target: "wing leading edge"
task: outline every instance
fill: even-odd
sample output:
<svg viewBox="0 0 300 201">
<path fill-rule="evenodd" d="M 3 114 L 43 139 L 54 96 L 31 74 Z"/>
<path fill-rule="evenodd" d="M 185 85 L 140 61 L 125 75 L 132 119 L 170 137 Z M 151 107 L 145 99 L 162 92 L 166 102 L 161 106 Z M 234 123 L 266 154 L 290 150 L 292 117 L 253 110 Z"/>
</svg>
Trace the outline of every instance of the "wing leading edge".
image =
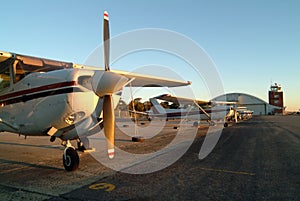
<svg viewBox="0 0 300 201">
<path fill-rule="evenodd" d="M 191 82 L 189 81 L 185 81 L 172 79 L 154 76 L 141 74 L 123 71 L 116 70 L 112 70 L 112 72 L 122 75 L 128 78 L 130 81 L 132 87 L 173 87 L 186 86 L 191 85 Z"/>
<path fill-rule="evenodd" d="M 98 71 L 104 71 L 104 68 L 98 67 L 89 66 L 67 62 L 55 60 L 51 60 L 44 58 L 17 54 L 8 52 L 0 51 L 0 62 L 4 61 L 10 58 L 14 58 L 19 60 L 28 66 L 34 66 L 35 72 L 44 71 L 48 71 L 44 65 L 51 66 L 51 70 L 57 70 L 67 68 L 85 69 L 89 70 Z M 111 72 L 127 77 L 132 87 L 173 87 L 186 86 L 191 85 L 191 81 L 186 81 L 167 78 L 136 73 L 126 71 L 116 70 L 111 70 Z"/>
<path fill-rule="evenodd" d="M 171 102 L 178 104 L 180 103 L 183 104 L 190 104 L 195 102 L 200 105 L 206 105 L 212 103 L 209 101 L 201 100 L 197 100 L 190 98 L 183 97 L 179 97 L 173 96 L 169 94 L 165 94 L 161 95 L 153 98 L 162 100 L 166 101 Z"/>
<path fill-rule="evenodd" d="M 179 104 L 179 103 L 184 104 L 197 103 L 199 105 L 235 105 L 239 104 L 237 102 L 221 101 L 210 101 L 195 99 L 190 98 L 180 97 L 173 96 L 169 94 L 162 94 L 164 95 L 160 95 L 156 97 L 154 97 L 154 98 L 162 100 Z"/>
</svg>

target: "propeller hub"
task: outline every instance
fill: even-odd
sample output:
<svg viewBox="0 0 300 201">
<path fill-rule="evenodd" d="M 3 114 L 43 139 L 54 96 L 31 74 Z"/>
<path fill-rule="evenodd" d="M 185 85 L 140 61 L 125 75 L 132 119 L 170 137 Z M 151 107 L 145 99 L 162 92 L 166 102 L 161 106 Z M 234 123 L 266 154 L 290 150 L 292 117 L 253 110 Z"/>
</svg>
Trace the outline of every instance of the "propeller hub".
<svg viewBox="0 0 300 201">
<path fill-rule="evenodd" d="M 95 71 L 95 72 L 92 79 L 92 84 L 93 90 L 96 95 L 100 97 L 102 97 L 106 95 L 110 95 L 121 90 L 128 80 L 129 79 L 121 75 L 108 71 Z"/>
</svg>

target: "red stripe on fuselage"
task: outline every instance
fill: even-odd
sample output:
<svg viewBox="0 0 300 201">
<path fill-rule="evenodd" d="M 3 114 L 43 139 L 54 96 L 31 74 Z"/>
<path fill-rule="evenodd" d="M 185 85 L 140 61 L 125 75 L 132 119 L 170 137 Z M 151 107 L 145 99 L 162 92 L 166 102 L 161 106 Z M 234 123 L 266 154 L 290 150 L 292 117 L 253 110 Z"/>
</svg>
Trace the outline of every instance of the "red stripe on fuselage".
<svg viewBox="0 0 300 201">
<path fill-rule="evenodd" d="M 74 86 L 76 85 L 76 81 L 71 81 L 67 82 L 64 82 L 52 84 L 38 87 L 15 92 L 8 94 L 0 96 L 0 100 L 3 100 L 11 98 L 34 93 L 44 91 L 55 89 L 61 88 L 64 87 Z"/>
</svg>

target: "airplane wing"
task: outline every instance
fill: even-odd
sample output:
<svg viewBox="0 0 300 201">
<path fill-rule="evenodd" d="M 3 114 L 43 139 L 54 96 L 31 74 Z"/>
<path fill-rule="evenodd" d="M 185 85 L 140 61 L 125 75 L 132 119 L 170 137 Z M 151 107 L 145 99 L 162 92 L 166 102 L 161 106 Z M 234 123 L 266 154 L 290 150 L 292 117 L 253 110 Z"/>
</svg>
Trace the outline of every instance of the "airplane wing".
<svg viewBox="0 0 300 201">
<path fill-rule="evenodd" d="M 125 71 L 117 70 L 113 70 L 112 68 L 111 72 L 121 75 L 127 78 L 131 84 L 132 87 L 175 87 L 191 85 L 193 83 L 190 81 L 177 80 L 168 78 L 160 77 L 149 75 L 142 74 Z M 99 67 L 89 66 L 77 64 L 73 64 L 73 68 L 87 69 L 90 70 L 104 70 L 104 68 Z"/>
<path fill-rule="evenodd" d="M 187 86 L 192 84 L 192 82 L 190 81 L 177 80 L 168 78 L 154 76 L 130 72 L 129 71 L 113 70 L 109 70 L 112 72 L 123 76 L 129 79 L 128 84 L 130 83 L 132 88 L 133 87 L 174 87 Z M 85 69 L 97 71 L 98 70 L 103 72 L 104 68 L 91 66 L 87 66 L 78 64 L 73 64 L 73 68 L 76 68 Z"/>
<path fill-rule="evenodd" d="M 217 105 L 237 105 L 238 103 L 239 102 L 227 101 L 211 101 L 212 104 Z"/>
<path fill-rule="evenodd" d="M 172 102 L 179 105 L 180 104 L 188 104 L 196 102 L 197 104 L 202 105 L 210 104 L 210 101 L 200 100 L 196 100 L 191 98 L 179 97 L 173 96 L 169 94 L 165 94 L 161 95 L 153 98 L 166 101 L 171 102 Z"/>
<path fill-rule="evenodd" d="M 149 75 L 142 74 L 125 71 L 117 70 L 113 70 L 112 68 L 111 72 L 121 75 L 129 79 L 129 84 L 130 82 L 132 87 L 173 87 L 186 86 L 191 85 L 192 82 L 190 81 L 177 80 L 168 78 L 160 77 Z M 104 70 L 104 68 L 98 67 L 89 66 L 77 64 L 73 64 L 73 68 L 87 69 L 90 70 Z"/>
<path fill-rule="evenodd" d="M 121 75 L 128 78 L 128 79 L 132 81 L 130 82 L 132 87 L 171 87 L 186 86 L 191 84 L 191 82 L 189 81 L 184 81 L 166 78 L 148 75 L 146 75 L 135 73 L 117 70 L 110 70 L 113 72 Z"/>
<path fill-rule="evenodd" d="M 180 97 L 173 96 L 169 94 L 165 94 L 155 97 L 154 98 L 171 102 L 178 104 L 180 103 L 183 104 L 197 103 L 199 105 L 231 105 L 235 105 L 238 103 L 236 102 L 218 101 L 210 101 L 195 99 L 190 98 Z"/>
<path fill-rule="evenodd" d="M 26 68 L 30 68 L 30 72 L 35 71 L 35 72 L 57 70 L 65 68 L 75 68 L 86 69 L 95 71 L 99 71 L 104 70 L 104 68 L 88 66 L 67 62 L 55 60 L 52 60 L 44 58 L 30 56 L 12 53 L 0 51 L 0 62 L 4 61 L 10 58 L 14 58 L 20 61 L 24 70 L 26 70 Z M 125 71 L 115 70 L 111 70 L 111 72 L 127 77 L 132 87 L 171 87 L 186 86 L 191 84 L 191 82 L 160 77 L 129 72 Z"/>
</svg>

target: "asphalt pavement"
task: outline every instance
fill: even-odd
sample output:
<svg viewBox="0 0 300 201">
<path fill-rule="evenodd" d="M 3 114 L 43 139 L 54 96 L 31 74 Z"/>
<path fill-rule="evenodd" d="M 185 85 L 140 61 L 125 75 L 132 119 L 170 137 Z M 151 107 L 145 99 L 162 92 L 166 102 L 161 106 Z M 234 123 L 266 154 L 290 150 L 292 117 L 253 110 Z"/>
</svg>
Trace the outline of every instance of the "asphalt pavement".
<svg viewBox="0 0 300 201">
<path fill-rule="evenodd" d="M 158 171 L 145 174 L 138 174 L 126 173 L 122 169 L 118 171 L 113 170 L 101 164 L 89 154 L 80 154 L 81 161 L 79 170 L 75 172 L 66 172 L 63 168 L 61 162 L 62 147 L 58 144 L 51 144 L 41 138 L 26 139 L 26 144 L 23 139 L 7 133 L 0 134 L 0 196 L 2 200 L 141 200 L 300 200 L 300 116 L 256 116 L 249 120 L 237 123 L 223 129 L 220 139 L 210 154 L 205 159 L 199 160 L 199 152 L 204 141 L 207 128 L 200 128 L 192 144 L 179 160 Z M 175 128 L 163 129 L 156 141 L 150 139 L 138 144 L 130 142 L 128 138 L 120 140 L 119 146 L 126 150 L 145 150 L 155 152 L 158 148 L 163 149 L 174 137 Z M 158 163 L 165 163 L 167 154 L 177 149 L 168 148 L 168 151 L 150 157 L 147 162 L 156 161 L 151 164 L 141 160 L 129 167 L 138 170 L 146 163 L 150 169 Z"/>
</svg>

